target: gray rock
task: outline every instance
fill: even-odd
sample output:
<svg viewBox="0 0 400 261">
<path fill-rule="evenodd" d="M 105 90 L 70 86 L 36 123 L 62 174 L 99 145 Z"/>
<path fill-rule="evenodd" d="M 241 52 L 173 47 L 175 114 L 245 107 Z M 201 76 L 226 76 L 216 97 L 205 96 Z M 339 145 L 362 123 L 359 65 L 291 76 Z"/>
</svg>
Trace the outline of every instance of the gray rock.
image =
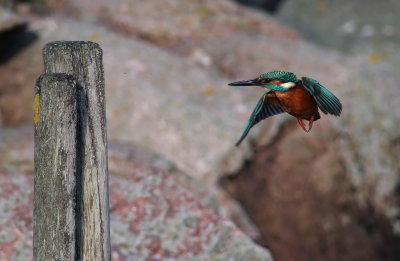
<svg viewBox="0 0 400 261">
<path fill-rule="evenodd" d="M 346 0 L 332 1 L 327 0 L 321 1 L 317 0 L 311 1 L 295 1 L 287 0 L 283 4 L 279 12 L 279 18 L 293 27 L 298 29 L 311 39 L 342 50 L 350 50 L 360 45 L 377 46 L 385 43 L 400 44 L 400 22 L 398 18 L 398 12 L 400 9 L 400 2 L 393 0 L 385 1 L 385 3 L 371 0 L 364 1 L 360 0 L 354 1 L 344 1 Z"/>
<path fill-rule="evenodd" d="M 400 43 L 400 21 L 397 16 L 400 10 L 400 2 L 393 0 L 383 2 L 370 0 L 366 1 L 361 0 L 351 1 L 340 0 L 340 1 L 321 0 L 305 1 L 296 1 L 288 0 L 283 3 L 278 15 L 279 20 L 299 30 L 307 39 L 347 52 L 365 57 L 371 64 L 380 63 L 386 63 L 391 67 L 393 72 L 397 74 L 400 63 L 400 55 L 398 51 Z"/>
<path fill-rule="evenodd" d="M 24 19 L 16 14 L 10 10 L 0 6 L 0 33 L 4 33 L 10 31 L 20 28 L 25 28 L 25 27 L 27 23 Z"/>
</svg>

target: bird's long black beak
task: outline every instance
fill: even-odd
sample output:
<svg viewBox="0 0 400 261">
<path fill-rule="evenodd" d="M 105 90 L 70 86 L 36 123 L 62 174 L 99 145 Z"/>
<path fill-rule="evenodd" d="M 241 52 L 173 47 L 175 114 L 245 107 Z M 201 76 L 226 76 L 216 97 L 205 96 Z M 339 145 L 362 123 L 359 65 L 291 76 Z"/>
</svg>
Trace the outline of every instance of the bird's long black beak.
<svg viewBox="0 0 400 261">
<path fill-rule="evenodd" d="M 254 78 L 256 79 L 253 79 L 242 81 L 233 82 L 228 84 L 228 85 L 233 86 L 255 86 L 260 85 L 259 80 L 259 78 Z"/>
</svg>

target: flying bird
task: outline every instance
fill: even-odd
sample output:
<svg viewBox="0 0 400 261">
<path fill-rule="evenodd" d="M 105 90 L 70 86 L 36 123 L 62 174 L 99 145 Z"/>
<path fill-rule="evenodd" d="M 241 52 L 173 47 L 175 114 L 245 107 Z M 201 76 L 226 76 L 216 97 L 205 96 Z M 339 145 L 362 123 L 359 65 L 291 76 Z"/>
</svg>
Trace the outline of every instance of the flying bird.
<svg viewBox="0 0 400 261">
<path fill-rule="evenodd" d="M 278 71 L 274 71 L 265 73 L 254 79 L 229 83 L 228 85 L 235 86 L 260 86 L 271 90 L 263 95 L 257 104 L 249 119 L 241 137 L 235 146 L 239 146 L 249 132 L 251 128 L 259 122 L 271 116 L 286 112 L 297 118 L 300 125 L 305 132 L 311 131 L 314 122 L 320 119 L 319 109 L 326 114 L 331 114 L 335 116 L 340 116 L 342 109 L 342 105 L 338 98 L 317 81 L 311 78 L 306 77 L 302 77 L 301 80 L 297 79 L 296 75 L 290 72 Z M 309 121 L 309 125 L 307 130 L 303 119 Z"/>
</svg>

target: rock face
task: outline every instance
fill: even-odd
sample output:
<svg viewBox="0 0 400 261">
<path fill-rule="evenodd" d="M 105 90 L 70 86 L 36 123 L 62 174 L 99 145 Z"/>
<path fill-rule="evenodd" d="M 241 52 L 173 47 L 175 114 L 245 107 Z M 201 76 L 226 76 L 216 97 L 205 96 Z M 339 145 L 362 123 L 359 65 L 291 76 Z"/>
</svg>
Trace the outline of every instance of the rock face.
<svg viewBox="0 0 400 261">
<path fill-rule="evenodd" d="M 285 1 L 278 15 L 281 20 L 299 30 L 311 40 L 338 49 L 355 54 L 365 61 L 362 66 L 350 70 L 354 72 L 346 87 L 347 95 L 351 99 L 346 107 L 342 123 L 341 152 L 349 174 L 355 186 L 359 189 L 361 198 L 370 200 L 391 218 L 396 233 L 400 233 L 398 201 L 398 193 L 400 166 L 397 161 L 399 150 L 399 141 L 400 133 L 396 125 L 400 118 L 400 113 L 392 108 L 398 108 L 400 94 L 398 68 L 400 64 L 399 54 L 397 50 L 400 43 L 399 19 L 397 15 L 400 5 L 399 1 L 388 1 L 383 4 L 373 1 Z"/>
<path fill-rule="evenodd" d="M 400 32 L 399 30 L 400 22 L 397 16 L 400 5 L 399 1 L 391 0 L 387 1 L 383 4 L 376 1 L 370 0 L 364 1 L 360 0 L 352 1 L 339 0 L 339 1 L 320 0 L 308 1 L 296 1 L 286 0 L 282 5 L 278 15 L 283 21 L 300 30 L 309 38 L 333 47 L 348 51 L 357 48 L 371 47 L 371 45 L 377 47 L 385 43 L 398 44 L 400 40 Z"/>
<path fill-rule="evenodd" d="M 346 1 L 342 0 L 336 1 L 323 0 L 303 1 L 294 1 L 288 0 L 283 3 L 278 15 L 279 20 L 297 29 L 309 39 L 321 44 L 350 53 L 366 57 L 371 64 L 380 63 L 387 63 L 392 72 L 396 74 L 400 65 L 400 55 L 397 50 L 400 43 L 400 22 L 397 16 L 400 9 L 400 3 L 394 0 L 390 0 L 383 3 L 371 0 L 364 1 L 360 0 L 352 1 Z"/>
<path fill-rule="evenodd" d="M 13 30 L 17 30 L 25 28 L 27 24 L 26 21 L 16 14 L 9 10 L 1 6 L 0 7 L 0 35 L 4 36 L 4 34 Z"/>
<path fill-rule="evenodd" d="M 33 224 L 32 220 L 33 206 L 33 177 L 25 175 L 10 175 L 0 171 L 0 184 L 1 186 L 0 195 L 2 199 L 0 202 L 0 209 L 1 213 L 0 218 L 0 260 L 33 260 L 32 251 L 33 245 L 32 236 Z"/>
<path fill-rule="evenodd" d="M 113 260 L 125 260 L 126 256 L 131 260 L 145 260 L 149 258 L 161 260 L 272 260 L 268 252 L 260 247 L 254 246 L 250 239 L 237 229 L 230 221 L 219 218 L 212 210 L 204 208 L 191 194 L 176 183 L 173 176 L 157 171 L 139 170 L 134 173 L 130 173 L 128 179 L 119 179 L 115 178 L 110 180 L 111 214 L 111 239 L 113 243 Z"/>
<path fill-rule="evenodd" d="M 358 240 L 366 237 L 375 223 L 362 218 L 366 216 L 378 216 L 388 223 L 388 234 L 399 231 L 398 189 L 400 168 L 397 159 L 400 151 L 399 112 L 399 76 L 385 63 L 376 61 L 374 57 L 353 56 L 318 46 L 304 39 L 293 30 L 279 24 L 272 17 L 241 8 L 229 1 L 211 1 L 158 0 L 142 2 L 121 0 L 112 2 L 102 1 L 71 1 L 66 9 L 84 19 L 79 22 L 63 18 L 51 18 L 32 20 L 32 29 L 42 34 L 40 41 L 31 47 L 34 64 L 40 63 L 41 49 L 44 43 L 55 40 L 90 40 L 98 42 L 102 46 L 104 53 L 109 141 L 119 144 L 116 152 L 110 153 L 110 167 L 113 163 L 116 173 L 128 173 L 123 178 L 113 181 L 113 194 L 142 215 L 154 215 L 156 221 L 140 220 L 123 206 L 114 207 L 116 224 L 150 228 L 150 235 L 129 234 L 145 238 L 155 254 L 165 258 L 177 256 L 181 248 L 157 243 L 168 234 L 153 236 L 159 224 L 167 221 L 168 201 L 156 192 L 153 202 L 148 196 L 154 193 L 147 185 L 150 181 L 139 172 L 126 171 L 135 167 L 135 152 L 123 147 L 134 143 L 158 153 L 157 157 L 149 156 L 149 161 L 167 171 L 187 174 L 190 178 L 179 178 L 181 186 L 177 190 L 185 194 L 188 188 L 205 205 L 231 218 L 232 202 L 218 186 L 220 178 L 242 173 L 236 188 L 226 188 L 242 202 L 262 231 L 265 240 L 262 244 L 269 247 L 281 258 L 304 258 L 299 260 L 334 260 L 338 251 L 345 249 L 350 260 L 366 256 L 353 250 L 368 248 L 372 256 L 376 254 L 372 249 L 373 240 Z M 324 115 L 314 126 L 311 133 L 305 134 L 289 117 L 282 115 L 267 120 L 254 127 L 240 148 L 234 146 L 255 104 L 265 90 L 253 88 L 236 88 L 225 86 L 231 81 L 254 77 L 261 73 L 277 69 L 295 72 L 299 76 L 309 76 L 320 81 L 339 97 L 344 107 L 342 117 L 336 118 Z M 214 235 L 228 238 L 235 235 L 234 228 L 225 233 L 226 226 L 222 220 L 216 221 L 208 210 L 189 199 L 188 204 L 194 211 L 182 217 L 191 220 L 184 228 L 187 233 L 196 234 L 197 225 L 201 227 L 203 215 L 221 230 L 209 228 L 202 236 Z M 134 200 L 137 193 L 124 188 L 124 181 L 132 182 L 130 175 L 137 175 L 145 183 L 131 184 L 147 196 L 142 199 L 150 204 L 143 212 Z M 169 177 L 164 171 L 147 171 L 161 192 L 168 188 Z M 115 247 L 114 258 L 119 257 L 139 246 L 138 242 L 127 246 L 122 243 Z M 210 240 L 202 249 L 206 251 L 197 255 L 210 258 L 218 254 L 210 250 L 218 248 Z M 12 156 L 0 157 L 4 169 L 24 169 L 22 163 L 17 167 L 10 163 Z M 331 224 L 354 228 L 331 236 L 336 227 Z M 349 204 L 365 214 L 357 216 L 347 208 Z M 30 104 L 33 98 L 22 96 L 18 103 Z M 21 81 L 20 86 L 32 87 L 33 79 Z M 26 63 L 20 62 L 12 68 L 19 73 Z M 185 237 L 178 237 L 174 243 L 186 246 Z M 27 109 L 21 111 L 29 116 L 19 120 L 26 122 L 33 114 Z M 331 201 L 333 208 L 317 207 Z M 200 184 L 206 184 L 206 189 L 194 190 Z M 269 210 L 260 214 L 253 213 L 261 208 Z M 249 182 L 242 179 L 247 175 L 255 180 Z M 320 1 L 322 10 L 330 2 Z M 224 206 L 218 206 L 224 200 L 228 203 Z M 263 251 L 262 258 L 270 258 Z M 376 240 L 380 244 L 385 245 L 385 241 Z M 157 204 L 165 207 L 159 211 Z M 189 244 L 194 239 L 188 235 Z M 236 246 L 236 238 L 230 246 Z M 23 162 L 23 157 L 14 161 Z M 39 73 L 40 68 L 32 66 Z"/>
<path fill-rule="evenodd" d="M 255 155 L 234 178 L 226 178 L 221 184 L 245 207 L 255 224 L 260 230 L 262 237 L 258 242 L 271 250 L 275 260 L 298 260 L 302 261 L 313 260 L 397 260 L 399 256 L 398 237 L 394 235 L 391 221 L 370 201 L 366 199 L 360 204 L 359 196 L 354 184 L 346 172 L 346 165 L 338 153 L 340 146 L 336 141 L 339 136 L 327 126 L 318 126 L 319 132 L 312 132 L 307 135 L 300 131 L 296 120 L 284 125 L 274 140 L 266 145 L 255 144 Z"/>
</svg>

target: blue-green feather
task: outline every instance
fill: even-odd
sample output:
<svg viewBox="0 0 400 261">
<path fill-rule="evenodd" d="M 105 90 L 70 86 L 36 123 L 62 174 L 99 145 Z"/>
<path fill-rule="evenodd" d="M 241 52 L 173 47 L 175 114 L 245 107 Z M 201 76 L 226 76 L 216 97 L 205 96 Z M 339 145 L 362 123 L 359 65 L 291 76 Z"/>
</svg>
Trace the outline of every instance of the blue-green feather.
<svg viewBox="0 0 400 261">
<path fill-rule="evenodd" d="M 270 71 L 272 72 L 265 73 L 260 75 L 260 78 L 266 79 L 266 78 L 275 80 L 279 80 L 283 82 L 298 82 L 298 80 L 296 77 L 296 75 L 290 72 L 278 71 Z"/>
<path fill-rule="evenodd" d="M 302 81 L 303 85 L 305 88 L 314 98 L 322 112 L 326 114 L 332 114 L 336 116 L 339 116 L 342 110 L 342 105 L 338 98 L 329 91 L 317 81 L 311 78 L 306 77 L 302 77 Z"/>
<path fill-rule="evenodd" d="M 236 143 L 236 147 L 237 146 L 242 142 L 249 132 L 252 127 L 262 120 L 263 120 L 271 116 L 285 112 L 284 109 L 277 105 L 267 103 L 265 100 L 266 92 L 261 98 L 258 102 L 250 117 L 248 122 L 247 123 L 242 135 L 238 142 Z"/>
</svg>

